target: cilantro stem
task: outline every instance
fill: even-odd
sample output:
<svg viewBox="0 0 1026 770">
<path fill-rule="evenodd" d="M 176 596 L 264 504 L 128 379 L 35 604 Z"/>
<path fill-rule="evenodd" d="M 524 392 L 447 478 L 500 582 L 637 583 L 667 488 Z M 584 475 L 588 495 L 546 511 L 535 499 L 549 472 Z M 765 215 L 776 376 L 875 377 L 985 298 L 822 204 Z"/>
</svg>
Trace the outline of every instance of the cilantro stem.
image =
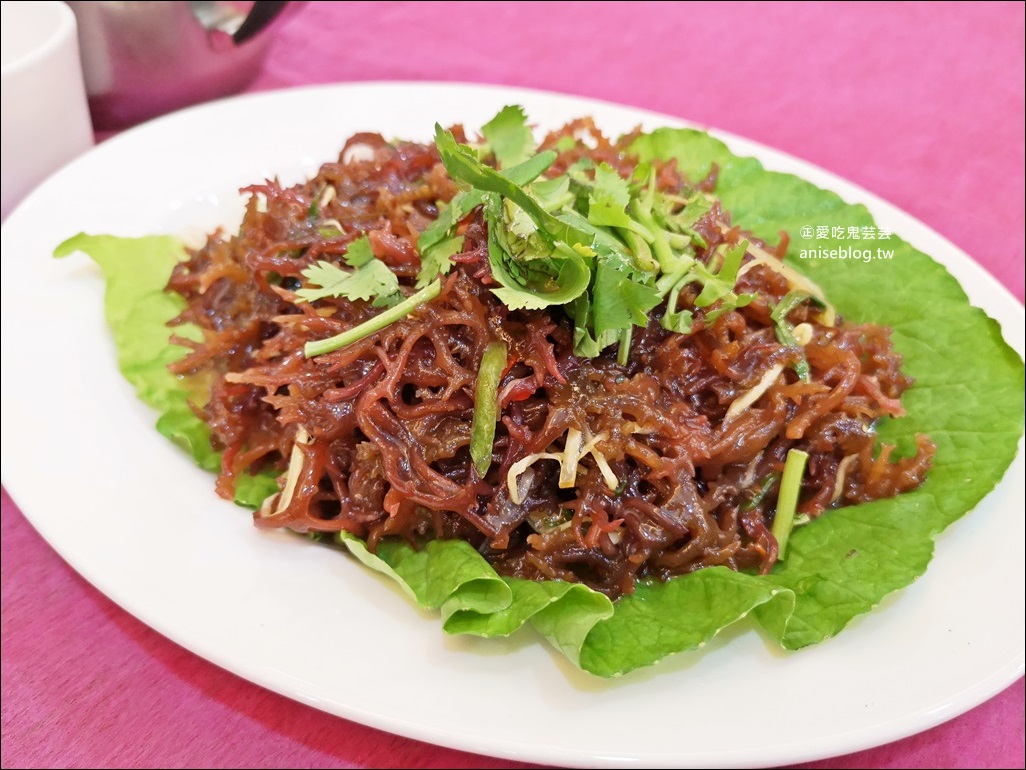
<svg viewBox="0 0 1026 770">
<path fill-rule="evenodd" d="M 642 270 L 655 274 L 659 272 L 659 264 L 653 257 L 648 242 L 640 235 L 632 230 L 622 230 L 624 237 L 633 254 L 636 265 Z"/>
<path fill-rule="evenodd" d="M 696 236 L 701 239 L 701 236 L 690 228 L 686 228 L 686 234 L 676 233 L 670 233 L 666 236 L 670 247 L 679 251 L 683 251 L 689 247 L 696 240 Z M 703 238 L 698 244 L 703 247 L 707 245 Z"/>
<path fill-rule="evenodd" d="M 471 432 L 470 453 L 480 477 L 484 477 L 491 463 L 498 409 L 498 395 L 499 383 L 507 362 L 508 347 L 504 341 L 492 342 L 486 347 L 482 357 L 475 389 L 475 401 Z"/>
<path fill-rule="evenodd" d="M 792 448 L 787 455 L 781 479 L 777 508 L 772 528 L 772 533 L 778 543 L 778 561 L 783 561 L 790 534 L 793 527 L 796 508 L 802 479 L 808 457 L 806 452 Z"/>
<path fill-rule="evenodd" d="M 637 222 L 649 232 L 651 247 L 663 273 L 673 273 L 680 265 L 680 258 L 674 254 L 670 247 L 666 232 L 655 222 L 650 210 L 644 207 L 638 199 L 633 199 L 628 207 L 630 213 Z"/>
<path fill-rule="evenodd" d="M 619 365 L 624 366 L 628 363 L 633 326 L 629 326 L 621 330 L 619 337 L 619 345 L 617 359 Z"/>
<path fill-rule="evenodd" d="M 370 319 L 337 335 L 325 339 L 308 342 L 304 347 L 304 353 L 307 358 L 311 358 L 338 350 L 354 343 L 384 328 L 409 314 L 419 306 L 436 297 L 441 292 L 441 283 L 438 279 L 401 302 Z"/>
</svg>

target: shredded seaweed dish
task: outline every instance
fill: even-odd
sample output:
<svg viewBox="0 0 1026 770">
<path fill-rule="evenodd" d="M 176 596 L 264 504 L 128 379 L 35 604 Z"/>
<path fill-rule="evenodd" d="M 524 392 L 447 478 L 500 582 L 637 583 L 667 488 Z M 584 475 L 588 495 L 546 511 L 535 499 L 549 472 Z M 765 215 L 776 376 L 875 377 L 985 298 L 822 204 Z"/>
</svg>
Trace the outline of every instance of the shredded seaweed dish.
<svg viewBox="0 0 1026 770">
<path fill-rule="evenodd" d="M 172 235 L 135 239 L 81 234 L 59 246 L 57 256 L 83 250 L 99 263 L 108 282 L 107 312 L 124 374 L 161 414 L 157 427 L 216 475 L 216 493 L 252 508 L 256 527 L 293 530 L 346 548 L 363 563 L 396 579 L 421 606 L 439 609 L 446 632 L 506 636 L 529 622 L 583 670 L 612 677 L 699 645 L 744 617 L 787 650 L 819 643 L 925 571 L 936 535 L 990 492 L 1012 460 L 1023 428 L 1023 365 L 991 319 L 974 307 L 944 268 L 874 222 L 866 210 L 793 176 L 771 172 L 700 131 L 673 128 L 609 138 L 587 117 L 537 138 L 522 108 L 509 105 L 478 130 L 436 125 L 432 141 L 416 142 L 359 132 L 311 179 L 291 187 L 266 179 L 242 188 L 248 204 L 239 229 L 211 233 L 200 248 L 187 249 Z M 881 239 L 887 259 L 843 260 L 855 237 Z"/>
</svg>

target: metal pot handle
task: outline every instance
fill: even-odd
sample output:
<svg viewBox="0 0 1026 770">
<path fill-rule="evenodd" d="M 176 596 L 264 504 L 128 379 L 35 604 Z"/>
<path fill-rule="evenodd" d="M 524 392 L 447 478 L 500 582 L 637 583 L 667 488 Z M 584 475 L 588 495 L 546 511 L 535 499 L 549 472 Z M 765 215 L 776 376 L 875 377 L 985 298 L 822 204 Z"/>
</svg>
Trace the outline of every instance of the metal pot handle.
<svg viewBox="0 0 1026 770">
<path fill-rule="evenodd" d="M 241 25 L 232 36 L 232 40 L 236 45 L 240 45 L 255 36 L 268 26 L 285 8 L 288 4 L 287 0 L 262 0 L 254 3 L 253 7 Z"/>
<path fill-rule="evenodd" d="M 207 32 L 211 43 L 216 49 L 223 50 L 227 47 L 239 46 L 252 39 L 269 26 L 285 9 L 290 3 L 286 0 L 256 0 L 246 14 L 236 3 L 213 0 L 194 0 L 188 4 L 192 14 Z"/>
</svg>

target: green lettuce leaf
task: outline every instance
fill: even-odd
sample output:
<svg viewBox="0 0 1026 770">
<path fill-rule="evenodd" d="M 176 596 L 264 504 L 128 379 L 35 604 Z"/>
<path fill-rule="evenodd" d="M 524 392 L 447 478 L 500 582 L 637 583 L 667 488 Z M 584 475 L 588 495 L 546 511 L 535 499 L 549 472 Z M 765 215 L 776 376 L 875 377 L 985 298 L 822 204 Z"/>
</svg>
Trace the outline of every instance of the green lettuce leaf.
<svg viewBox="0 0 1026 770">
<path fill-rule="evenodd" d="M 557 581 L 542 583 L 513 578 L 500 577 L 477 551 L 465 541 L 431 541 L 418 551 L 401 542 L 384 542 L 373 555 L 362 540 L 346 533 L 340 533 L 339 541 L 365 565 L 392 578 L 423 608 L 440 611 L 444 631 L 453 634 L 470 634 L 483 637 L 508 636 L 529 621 L 575 664 L 586 638 L 597 623 L 614 615 L 613 605 L 608 598 L 581 585 Z"/>
<path fill-rule="evenodd" d="M 190 403 L 204 404 L 206 394 L 170 372 L 167 367 L 186 353 L 186 349 L 169 343 L 170 328 L 166 325 L 184 309 L 185 303 L 179 296 L 164 291 L 174 266 L 187 256 L 182 243 L 172 236 L 153 236 L 130 238 L 80 233 L 57 246 L 53 256 L 64 257 L 79 251 L 88 254 L 102 270 L 106 282 L 105 313 L 117 350 L 119 369 L 135 390 L 139 398 L 160 413 L 156 425 L 160 433 L 184 449 L 201 468 L 215 472 L 221 470 L 220 454 L 211 447 L 209 429 L 193 412 Z M 277 491 L 276 476 L 268 473 L 238 478 L 235 502 L 254 509 L 269 495 Z M 199 340 L 199 331 L 193 327 L 176 327 L 176 334 Z"/>
<path fill-rule="evenodd" d="M 998 324 L 969 303 L 963 290 L 945 268 L 897 237 L 867 242 L 894 253 L 888 260 L 856 261 L 801 259 L 802 250 L 851 247 L 855 241 L 844 239 L 807 239 L 801 235 L 803 226 L 873 227 L 868 211 L 793 175 L 766 171 L 756 159 L 734 157 L 723 143 L 700 131 L 661 129 L 640 138 L 634 147 L 642 159 L 677 157 L 680 168 L 693 179 L 703 178 L 715 163 L 719 168 L 716 193 L 737 224 L 772 243 L 786 230 L 792 237 L 785 261 L 814 280 L 848 321 L 890 325 L 895 346 L 904 356 L 904 371 L 917 381 L 902 399 L 909 416 L 881 424 L 880 438 L 908 452 L 917 433 L 925 433 L 938 445 L 933 468 L 926 483 L 918 491 L 888 500 L 841 509 L 793 532 L 787 560 L 764 581 L 796 593 L 798 602 L 790 613 L 777 603 L 763 604 L 754 615 L 789 650 L 816 643 L 839 632 L 852 618 L 874 607 L 886 594 L 909 584 L 924 572 L 933 552 L 933 537 L 974 506 L 994 488 L 1015 455 L 1024 424 L 1024 372 L 1022 359 L 1003 341 Z"/>
<path fill-rule="evenodd" d="M 773 243 L 782 229 L 792 236 L 787 261 L 816 281 L 847 320 L 887 324 L 916 384 L 903 398 L 909 416 L 882 424 L 881 437 L 907 452 L 918 433 L 927 433 L 938 446 L 933 470 L 921 490 L 893 499 L 837 510 L 792 532 L 787 559 L 768 576 L 754 576 L 714 567 L 661 584 L 640 584 L 635 594 L 613 602 L 583 586 L 558 582 L 538 583 L 499 577 L 475 550 L 463 542 L 432 542 L 417 551 L 402 543 L 385 543 L 372 555 L 357 538 L 342 537 L 343 544 L 364 564 L 392 577 L 419 605 L 440 611 L 445 632 L 489 636 L 506 635 L 529 623 L 582 669 L 608 678 L 651 664 L 676 652 L 697 649 L 726 627 L 749 616 L 785 649 L 795 649 L 827 639 L 893 591 L 908 585 L 924 572 L 933 552 L 933 537 L 980 501 L 998 482 L 1015 454 L 1024 419 L 1022 359 L 1003 342 L 997 323 L 969 304 L 959 285 L 943 267 L 896 237 L 874 244 L 894 251 L 891 259 L 853 263 L 835 260 L 801 260 L 801 249 L 851 246 L 851 241 L 803 240 L 802 226 L 873 226 L 867 211 L 794 176 L 766 171 L 755 159 L 735 157 L 722 143 L 698 131 L 662 129 L 638 138 L 634 147 L 643 160 L 674 158 L 691 179 L 701 179 L 715 163 L 719 168 L 716 192 L 736 223 Z M 162 412 L 163 433 L 190 450 L 201 466 L 216 468 L 203 425 L 188 410 L 186 383 L 168 374 L 165 367 L 182 352 L 168 343 L 165 322 L 179 312 L 180 304 L 161 290 L 182 249 L 171 238 L 130 239 L 78 235 L 57 248 L 60 255 L 84 249 L 102 266 L 108 281 L 107 313 L 119 350 L 119 365 L 145 401 Z M 480 166 L 453 145 L 448 151 L 476 175 Z M 496 188 L 505 182 L 489 175 Z"/>
</svg>

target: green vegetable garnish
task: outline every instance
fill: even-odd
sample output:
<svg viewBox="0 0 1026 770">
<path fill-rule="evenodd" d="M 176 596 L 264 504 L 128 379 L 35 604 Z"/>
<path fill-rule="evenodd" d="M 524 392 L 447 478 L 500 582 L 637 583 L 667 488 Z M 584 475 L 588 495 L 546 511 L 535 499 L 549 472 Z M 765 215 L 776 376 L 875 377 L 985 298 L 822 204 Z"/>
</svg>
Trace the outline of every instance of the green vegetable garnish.
<svg viewBox="0 0 1026 770">
<path fill-rule="evenodd" d="M 766 475 L 759 481 L 754 495 L 749 499 L 743 502 L 738 508 L 743 512 L 747 512 L 755 509 L 759 505 L 778 483 L 780 479 L 780 474 L 774 472 Z"/>
<path fill-rule="evenodd" d="M 487 346 L 482 356 L 475 389 L 475 403 L 472 423 L 470 453 L 480 477 L 485 476 L 491 463 L 498 409 L 498 389 L 501 377 L 506 365 L 508 348 L 505 342 L 493 342 Z"/>
<path fill-rule="evenodd" d="M 428 226 L 418 239 L 417 245 L 421 258 L 421 268 L 418 274 L 417 287 L 421 288 L 439 275 L 448 273 L 452 265 L 450 257 L 462 250 L 464 237 L 455 233 L 456 226 L 471 212 L 486 201 L 488 195 L 482 190 L 472 189 L 457 193 L 446 207 L 442 205 L 438 218 Z M 548 168 L 554 158 L 552 153 L 535 156 L 502 172 L 513 184 L 524 185 L 533 181 Z"/>
<path fill-rule="evenodd" d="M 794 327 L 786 320 L 789 313 L 804 301 L 810 301 L 822 305 L 819 300 L 809 293 L 798 290 L 792 290 L 786 294 L 771 312 L 771 319 L 774 325 L 775 336 L 781 344 L 797 348 L 801 351 L 802 346 L 794 335 Z M 810 368 L 808 362 L 803 353 L 801 360 L 794 364 L 793 368 L 802 381 L 808 382 L 810 378 Z"/>
<path fill-rule="evenodd" d="M 544 242 L 536 230 L 531 229 L 533 223 L 520 221 L 520 233 L 528 233 L 527 237 L 520 236 L 512 230 L 517 212 L 513 207 L 503 207 L 498 196 L 488 195 L 485 201 L 485 214 L 489 224 L 489 261 L 493 276 L 503 287 L 491 290 L 511 309 L 542 309 L 551 305 L 560 305 L 571 301 L 586 291 L 590 278 L 590 272 L 581 254 L 566 247 L 560 249 Z"/>
<path fill-rule="evenodd" d="M 332 337 L 307 343 L 304 347 L 304 354 L 309 358 L 335 351 L 352 344 L 369 335 L 381 330 L 412 312 L 421 305 L 439 295 L 441 288 L 441 282 L 436 280 L 430 284 L 404 300 L 394 305 L 378 315 L 354 327 Z"/>
<path fill-rule="evenodd" d="M 449 234 L 472 210 L 481 205 L 484 199 L 484 194 L 477 190 L 458 193 L 441 211 L 437 219 L 425 229 L 418 239 L 417 245 L 421 256 L 421 266 L 417 280 L 417 289 L 425 286 L 441 274 L 447 274 L 451 268 L 450 257 L 459 252 L 464 240 L 462 236 Z"/>
<path fill-rule="evenodd" d="M 693 268 L 702 279 L 703 289 L 695 301 L 696 307 L 705 308 L 720 300 L 728 299 L 722 310 L 732 309 L 745 306 L 753 299 L 752 295 L 736 295 L 733 291 L 742 260 L 747 249 L 748 241 L 744 241 L 733 247 L 724 249 L 719 269 L 714 271 L 696 262 Z"/>
<path fill-rule="evenodd" d="M 432 299 L 440 293 L 441 282 L 437 280 L 404 299 L 395 274 L 381 261 L 373 255 L 368 237 L 364 235 L 349 243 L 344 259 L 355 270 L 348 272 L 331 263 L 322 260 L 304 270 L 302 274 L 310 286 L 297 290 L 298 301 L 314 301 L 328 297 L 344 297 L 350 300 L 373 300 L 373 306 L 390 308 L 377 316 L 333 337 L 307 343 L 303 353 L 309 358 L 338 350 L 382 329 L 410 313 L 420 305 Z"/>
<path fill-rule="evenodd" d="M 350 300 L 372 300 L 375 307 L 396 305 L 403 297 L 396 277 L 386 264 L 376 258 L 371 251 L 369 239 L 364 235 L 349 244 L 344 259 L 355 270 L 348 272 L 329 262 L 322 260 L 304 270 L 302 274 L 310 286 L 320 286 L 321 288 L 302 288 L 295 292 L 301 301 L 311 302 L 328 297 L 344 297 Z"/>
<path fill-rule="evenodd" d="M 511 105 L 505 107 L 490 121 L 482 126 L 481 132 L 484 137 L 500 168 L 509 168 L 525 161 L 534 154 L 535 144 L 532 132 L 528 126 L 526 115 L 520 106 Z"/>
<path fill-rule="evenodd" d="M 551 178 L 539 178 L 556 158 L 553 152 L 534 153 L 534 146 L 522 109 L 507 107 L 482 130 L 500 169 L 487 166 L 474 148 L 458 144 L 452 134 L 436 125 L 436 146 L 450 176 L 465 186 L 442 216 L 419 240 L 423 266 L 420 280 L 451 268 L 442 248 L 473 201 L 482 205 L 489 232 L 489 259 L 493 278 L 502 286 L 492 290 L 510 309 L 539 309 L 563 305 L 575 324 L 575 354 L 593 358 L 611 344 L 619 343 L 618 362 L 626 364 L 633 326 L 647 326 L 650 311 L 668 298 L 662 325 L 682 334 L 691 330 L 692 310 L 677 308 L 682 289 L 695 282 L 702 288 L 695 306 L 705 309 L 709 324 L 724 312 L 747 304 L 751 297 L 733 292 L 746 244 L 723 251 L 717 268 L 696 261 L 694 247 L 706 244 L 691 227 L 712 207 L 705 195 L 669 196 L 656 190 L 654 170 L 646 164 L 632 181 L 623 178 L 608 164 L 577 163 L 565 174 Z M 532 174 L 516 173 L 528 167 Z"/>
<path fill-rule="evenodd" d="M 787 455 L 781 479 L 776 511 L 772 527 L 772 533 L 778 544 L 778 561 L 782 561 L 785 557 L 788 542 L 794 522 L 794 518 L 808 454 L 802 450 L 790 449 Z"/>
</svg>

